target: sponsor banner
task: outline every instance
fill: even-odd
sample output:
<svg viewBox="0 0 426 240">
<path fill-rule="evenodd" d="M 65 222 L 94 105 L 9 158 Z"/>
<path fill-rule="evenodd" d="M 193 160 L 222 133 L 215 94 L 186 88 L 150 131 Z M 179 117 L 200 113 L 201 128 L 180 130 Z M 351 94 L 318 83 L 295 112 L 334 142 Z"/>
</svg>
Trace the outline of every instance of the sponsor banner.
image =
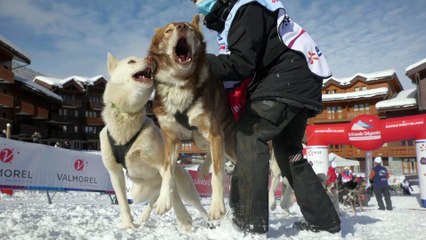
<svg viewBox="0 0 426 240">
<path fill-rule="evenodd" d="M 308 161 L 312 166 L 312 167 L 316 174 L 322 173 L 327 174 L 328 169 L 329 165 L 328 156 L 328 146 L 307 146 L 307 157 Z"/>
<path fill-rule="evenodd" d="M 212 174 L 210 173 L 205 177 L 207 178 L 199 178 L 198 175 L 198 171 L 189 169 L 187 170 L 192 178 L 197 191 L 198 191 L 201 197 L 208 197 L 212 195 L 211 178 Z M 231 177 L 225 174 L 224 179 L 224 196 L 229 196 L 230 185 L 230 181 Z"/>
<path fill-rule="evenodd" d="M 0 138 L 0 187 L 20 189 L 39 190 L 49 190 L 64 191 L 68 190 L 85 191 L 98 191 L 113 192 L 113 190 L 108 172 L 104 166 L 100 155 L 79 151 L 71 150 L 44 145 L 12 140 L 4 138 Z"/>
<path fill-rule="evenodd" d="M 417 167 L 418 165 L 418 176 L 419 180 L 420 196 L 421 202 L 423 207 L 426 207 L 426 139 L 421 139 L 423 140 L 417 140 L 416 143 Z"/>
<path fill-rule="evenodd" d="M 210 197 L 212 193 L 211 182 L 211 173 L 205 178 L 202 179 L 198 178 L 198 171 L 194 170 L 187 169 L 187 170 L 192 178 L 195 186 L 201 197 Z M 224 197 L 229 197 L 231 176 L 227 175 L 225 175 L 224 180 Z M 282 178 L 276 189 L 275 194 L 277 198 L 281 196 L 282 194 Z M 269 182 L 270 184 L 271 179 L 270 177 Z"/>
</svg>

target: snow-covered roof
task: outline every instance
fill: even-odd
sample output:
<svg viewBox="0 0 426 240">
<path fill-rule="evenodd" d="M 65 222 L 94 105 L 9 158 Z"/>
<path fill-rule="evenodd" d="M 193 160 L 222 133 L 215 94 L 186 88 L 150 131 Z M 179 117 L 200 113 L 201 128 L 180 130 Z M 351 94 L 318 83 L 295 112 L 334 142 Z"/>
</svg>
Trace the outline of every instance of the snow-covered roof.
<svg viewBox="0 0 426 240">
<path fill-rule="evenodd" d="M 40 76 L 36 76 L 33 81 L 37 80 L 41 81 L 49 85 L 54 86 L 61 88 L 67 83 L 71 81 L 75 81 L 78 84 L 84 89 L 84 85 L 92 85 L 97 81 L 103 77 L 102 75 L 98 75 L 90 78 L 79 76 L 71 76 L 67 78 L 63 79 L 54 78 L 52 77 Z"/>
<path fill-rule="evenodd" d="M 31 63 L 31 59 L 28 54 L 27 54 L 23 51 L 17 47 L 15 45 L 2 35 L 0 33 L 0 45 L 4 46 L 6 48 L 14 54 L 16 60 L 18 60 L 23 62 L 29 64 Z"/>
<path fill-rule="evenodd" d="M 349 92 L 345 93 L 325 94 L 322 95 L 322 98 L 323 102 L 341 100 L 355 99 L 364 98 L 368 98 L 376 96 L 383 95 L 387 94 L 389 90 L 385 87 L 382 87 L 378 88 L 361 91 Z"/>
<path fill-rule="evenodd" d="M 371 73 L 366 73 L 368 74 L 362 73 L 358 73 L 352 76 L 353 77 L 340 78 L 336 78 L 332 77 L 325 80 L 323 84 L 325 84 L 330 80 L 334 80 L 338 82 L 342 85 L 347 85 L 351 84 L 351 81 L 358 77 L 362 77 L 366 79 L 367 82 L 372 81 L 379 80 L 388 77 L 392 76 L 397 73 L 392 69 L 389 70 L 387 70 Z"/>
<path fill-rule="evenodd" d="M 420 66 L 424 64 L 426 64 L 426 58 L 423 59 L 418 61 L 419 62 L 414 63 L 406 68 L 405 70 L 407 74 L 410 70 L 416 69 L 415 68 Z"/>
<path fill-rule="evenodd" d="M 38 92 L 42 94 L 55 99 L 61 102 L 63 101 L 63 100 L 61 96 L 51 91 L 32 81 L 18 76 L 15 76 L 15 80 L 20 82 L 36 92 Z"/>
<path fill-rule="evenodd" d="M 375 104 L 377 110 L 387 109 L 392 108 L 405 108 L 417 106 L 417 88 L 414 88 L 410 89 L 404 90 L 398 93 L 396 97 L 378 102 Z"/>
</svg>

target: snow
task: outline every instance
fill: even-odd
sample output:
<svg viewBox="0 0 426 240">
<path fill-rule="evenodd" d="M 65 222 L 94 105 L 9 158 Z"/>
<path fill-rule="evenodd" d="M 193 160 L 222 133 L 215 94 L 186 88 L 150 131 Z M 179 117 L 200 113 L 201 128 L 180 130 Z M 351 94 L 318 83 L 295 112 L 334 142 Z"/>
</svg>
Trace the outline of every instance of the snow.
<svg viewBox="0 0 426 240">
<path fill-rule="evenodd" d="M 417 106 L 417 88 L 413 88 L 411 89 L 404 90 L 400 92 L 399 92 L 397 96 L 393 98 L 386 100 L 384 100 L 379 102 L 375 105 L 378 111 L 379 110 L 393 108 L 398 108 L 398 109 Z"/>
<path fill-rule="evenodd" d="M 367 82 L 372 81 L 379 80 L 393 75 L 396 74 L 395 70 L 391 69 L 387 70 L 381 71 L 378 72 L 368 73 L 359 73 L 355 74 L 351 77 L 341 78 L 334 78 L 332 77 L 325 80 L 323 84 L 330 80 L 334 80 L 338 82 L 342 85 L 348 85 L 352 82 L 351 81 L 359 77 L 365 78 Z"/>
<path fill-rule="evenodd" d="M 381 87 L 379 88 L 372 89 L 361 91 L 350 92 L 344 93 L 324 94 L 323 93 L 322 98 L 323 102 L 339 100 L 359 99 L 360 98 L 369 98 L 380 95 L 385 95 L 388 93 L 388 89 L 385 87 Z"/>
<path fill-rule="evenodd" d="M 18 76 L 15 76 L 15 80 L 20 82 L 22 83 L 31 89 L 36 92 L 39 92 L 46 96 L 51 97 L 58 100 L 58 101 L 62 102 L 62 97 L 59 95 L 32 81 Z"/>
<path fill-rule="evenodd" d="M 80 76 L 71 76 L 64 79 L 60 79 L 51 77 L 43 76 L 36 76 L 33 81 L 38 80 L 43 82 L 49 85 L 54 86 L 61 88 L 67 83 L 71 81 L 75 81 L 78 84 L 83 88 L 85 87 L 82 85 L 92 85 L 97 81 L 100 79 L 105 78 L 101 75 L 96 75 L 98 76 L 90 77 L 92 78 Z"/>
<path fill-rule="evenodd" d="M 122 230 L 118 228 L 119 220 L 119 206 L 112 204 L 108 196 L 99 193 L 79 192 L 57 193 L 53 200 L 53 204 L 47 204 L 46 192 L 30 191 L 15 191 L 14 196 L 2 195 L 0 201 L 0 239 L 32 240 L 61 239 L 140 239 L 153 240 L 160 239 L 164 240 L 195 239 L 199 240 L 210 239 L 221 239 L 225 240 L 240 239 L 321 239 L 325 240 L 342 239 L 403 239 L 409 237 L 410 240 L 425 239 L 426 215 L 426 209 L 419 206 L 419 191 L 418 186 L 413 186 L 414 191 L 412 196 L 392 196 L 393 211 L 379 211 L 377 206 L 376 199 L 372 197 L 367 207 L 362 211 L 353 212 L 347 208 L 341 217 L 342 229 L 340 233 L 332 234 L 325 232 L 314 233 L 305 231 L 297 231 L 291 227 L 294 222 L 302 219 L 299 207 L 294 204 L 290 209 L 290 215 L 286 217 L 282 209 L 278 208 L 270 213 L 270 229 L 267 236 L 247 234 L 240 232 L 233 227 L 229 215 L 219 221 L 220 225 L 214 229 L 207 228 L 197 211 L 190 206 L 186 206 L 193 218 L 193 231 L 189 233 L 182 233 L 177 229 L 173 210 L 162 216 L 159 216 L 153 212 L 147 223 L 143 225 L 137 225 L 136 229 Z M 146 205 L 144 204 L 130 205 L 134 218 Z M 211 198 L 203 198 L 202 202 L 206 209 L 210 205 Z"/>
<path fill-rule="evenodd" d="M 418 61 L 407 67 L 406 66 L 405 72 L 406 70 L 406 73 L 415 68 L 421 66 L 421 65 L 426 63 L 426 58 L 423 59 Z"/>
<path fill-rule="evenodd" d="M 0 34 L 0 44 L 1 42 L 5 45 L 13 51 L 11 52 L 15 52 L 17 58 L 21 61 L 25 63 L 30 64 L 31 60 L 31 59 L 28 54 L 24 52 L 24 51 L 20 49 L 16 46 L 10 41 L 7 38 Z"/>
</svg>

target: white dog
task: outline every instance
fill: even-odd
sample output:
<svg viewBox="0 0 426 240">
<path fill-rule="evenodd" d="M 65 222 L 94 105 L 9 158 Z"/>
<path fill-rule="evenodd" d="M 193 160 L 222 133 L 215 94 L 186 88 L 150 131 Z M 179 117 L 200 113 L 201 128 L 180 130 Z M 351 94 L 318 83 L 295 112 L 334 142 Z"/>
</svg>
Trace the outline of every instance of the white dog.
<svg viewBox="0 0 426 240">
<path fill-rule="evenodd" d="M 143 58 L 131 57 L 118 61 L 112 55 L 108 53 L 108 71 L 111 77 L 106 86 L 103 98 L 105 106 L 102 113 L 103 119 L 106 125 L 100 133 L 101 151 L 104 164 L 110 174 L 111 180 L 120 208 L 121 228 L 134 228 L 133 220 L 127 199 L 123 168 L 126 168 L 127 175 L 133 183 L 131 190 L 132 197 L 136 203 L 148 201 L 148 206 L 141 214 L 139 220 L 143 222 L 147 221 L 155 203 L 159 196 L 164 170 L 165 143 L 160 130 L 146 114 L 145 106 L 153 91 L 153 83 L 152 74 L 155 69 L 155 62 L 149 58 Z M 199 195 L 190 176 L 184 169 L 177 165 L 174 173 L 177 190 L 173 190 L 173 207 L 175 211 L 179 228 L 185 231 L 190 231 L 192 226 L 192 220 L 180 197 L 187 201 L 195 207 L 207 222 L 208 214 L 201 204 Z"/>
</svg>

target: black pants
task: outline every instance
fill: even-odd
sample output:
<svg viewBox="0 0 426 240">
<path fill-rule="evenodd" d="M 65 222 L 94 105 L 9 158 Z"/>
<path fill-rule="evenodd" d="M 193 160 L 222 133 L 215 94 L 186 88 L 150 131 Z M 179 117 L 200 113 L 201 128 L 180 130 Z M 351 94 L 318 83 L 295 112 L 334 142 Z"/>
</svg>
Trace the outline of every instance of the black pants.
<svg viewBox="0 0 426 240">
<path fill-rule="evenodd" d="M 307 110 L 290 106 L 280 102 L 270 101 L 257 101 L 248 105 L 245 113 L 237 124 L 236 129 L 236 142 L 237 161 L 231 184 L 230 204 L 234 211 L 235 217 L 241 222 L 240 226 L 251 232 L 268 232 L 268 222 L 269 218 L 268 199 L 269 162 L 270 156 L 267 141 L 272 140 L 275 155 L 283 176 L 287 178 L 294 190 L 297 202 L 306 221 L 321 227 L 330 227 L 340 223 L 339 217 L 318 178 L 306 159 L 300 159 L 294 162 L 289 162 L 302 154 L 302 142 L 307 122 Z"/>
<path fill-rule="evenodd" d="M 385 209 L 385 206 L 383 202 L 383 197 L 384 197 L 386 205 L 386 209 L 391 210 L 392 210 L 392 204 L 389 189 L 389 187 L 381 188 L 376 188 L 375 186 L 374 190 L 375 196 L 380 210 L 381 209 Z"/>
</svg>

